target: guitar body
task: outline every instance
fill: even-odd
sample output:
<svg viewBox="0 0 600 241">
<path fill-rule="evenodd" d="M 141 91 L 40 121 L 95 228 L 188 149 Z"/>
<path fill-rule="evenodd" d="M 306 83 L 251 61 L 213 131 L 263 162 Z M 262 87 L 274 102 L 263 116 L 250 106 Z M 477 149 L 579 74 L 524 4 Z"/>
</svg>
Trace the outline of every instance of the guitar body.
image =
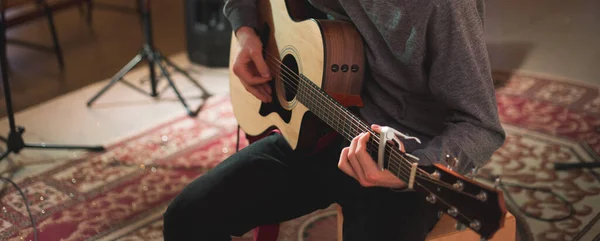
<svg viewBox="0 0 600 241">
<path fill-rule="evenodd" d="M 230 70 L 230 91 L 234 114 L 242 130 L 249 136 L 259 136 L 277 128 L 293 149 L 309 149 L 313 147 L 319 134 L 316 129 L 322 129 L 325 124 L 311 113 L 308 107 L 297 99 L 294 81 L 300 75 L 305 76 L 345 107 L 362 105 L 360 94 L 365 67 L 364 48 L 360 35 L 351 23 L 342 21 L 319 19 L 318 13 L 311 9 L 302 1 L 258 0 L 259 33 L 265 50 L 264 56 L 273 76 L 271 83 L 273 101 L 265 104 L 247 91 L 234 73 Z M 231 43 L 230 67 L 232 65 L 239 47 L 234 34 Z"/>
</svg>

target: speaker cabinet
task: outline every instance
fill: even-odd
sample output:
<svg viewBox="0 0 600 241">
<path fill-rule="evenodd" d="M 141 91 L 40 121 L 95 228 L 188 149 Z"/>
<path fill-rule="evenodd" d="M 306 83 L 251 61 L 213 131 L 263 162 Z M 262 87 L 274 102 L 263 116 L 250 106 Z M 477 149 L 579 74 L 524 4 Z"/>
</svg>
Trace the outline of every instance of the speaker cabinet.
<svg viewBox="0 0 600 241">
<path fill-rule="evenodd" d="M 229 57 L 231 34 L 231 26 L 223 13 L 224 0 L 185 0 L 184 9 L 186 32 L 186 40 L 187 50 L 190 61 L 194 63 L 211 67 L 227 67 L 229 64 Z"/>
</svg>

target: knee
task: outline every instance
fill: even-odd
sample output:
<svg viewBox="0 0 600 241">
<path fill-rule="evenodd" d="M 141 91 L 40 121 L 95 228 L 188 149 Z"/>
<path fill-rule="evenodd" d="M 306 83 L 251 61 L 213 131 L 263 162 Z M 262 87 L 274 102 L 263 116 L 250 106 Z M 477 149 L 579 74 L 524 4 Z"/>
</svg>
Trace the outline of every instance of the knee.
<svg viewBox="0 0 600 241">
<path fill-rule="evenodd" d="M 196 231 L 198 227 L 205 227 L 218 219 L 215 211 L 212 210 L 219 206 L 214 204 L 216 198 L 208 195 L 208 191 L 204 188 L 199 187 L 198 179 L 197 180 L 186 187 L 174 198 L 163 213 L 163 222 L 164 227 L 163 231 L 165 235 L 169 234 L 182 233 Z"/>
<path fill-rule="evenodd" d="M 185 212 L 179 207 L 178 203 L 180 203 L 175 201 L 171 202 L 163 214 L 163 235 L 165 241 L 170 240 L 175 240 L 179 239 L 176 236 L 177 234 L 182 232 L 185 228 L 186 222 Z"/>
<path fill-rule="evenodd" d="M 203 200 L 195 193 L 190 192 L 189 188 L 184 188 L 169 204 L 163 214 L 163 232 L 166 240 L 173 239 L 172 237 L 183 235 L 187 232 L 191 232 L 195 227 L 202 227 L 204 215 L 198 215 L 198 213 L 202 213 Z"/>
<path fill-rule="evenodd" d="M 216 212 L 211 212 L 210 205 L 207 205 L 207 200 L 195 197 L 194 198 L 180 194 L 168 206 L 163 214 L 163 235 L 165 241 L 173 241 L 207 239 L 220 241 L 228 240 L 229 235 L 223 228 L 219 217 Z"/>
</svg>

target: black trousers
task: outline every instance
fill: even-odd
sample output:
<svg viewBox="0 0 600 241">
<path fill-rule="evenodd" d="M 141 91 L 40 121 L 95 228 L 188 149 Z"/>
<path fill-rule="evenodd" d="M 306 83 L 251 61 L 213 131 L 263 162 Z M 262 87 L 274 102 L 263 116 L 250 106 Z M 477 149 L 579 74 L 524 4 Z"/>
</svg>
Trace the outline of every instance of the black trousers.
<svg viewBox="0 0 600 241">
<path fill-rule="evenodd" d="M 438 220 L 437 212 L 418 195 L 414 192 L 397 192 L 381 187 L 364 188 L 355 180 L 337 168 L 340 151 L 348 142 L 341 142 L 317 154 L 307 154 L 292 150 L 283 137 L 278 134 L 273 134 L 244 148 L 186 186 L 172 202 L 164 214 L 164 240 L 169 241 L 200 240 L 207 241 L 229 241 L 231 236 L 240 236 L 260 225 L 279 223 L 325 208 L 335 202 L 341 205 L 344 218 L 343 236 L 345 241 L 382 241 L 423 240 Z"/>
</svg>

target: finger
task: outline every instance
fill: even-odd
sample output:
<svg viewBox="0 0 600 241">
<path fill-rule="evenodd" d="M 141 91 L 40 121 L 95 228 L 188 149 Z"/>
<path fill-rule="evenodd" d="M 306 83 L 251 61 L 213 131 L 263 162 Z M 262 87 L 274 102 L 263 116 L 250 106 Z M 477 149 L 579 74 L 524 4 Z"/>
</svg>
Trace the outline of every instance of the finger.
<svg viewBox="0 0 600 241">
<path fill-rule="evenodd" d="M 264 96 L 265 100 L 265 102 L 271 102 L 271 95 L 267 92 L 269 92 L 267 88 L 268 86 L 264 84 L 258 84 L 260 85 L 256 85 L 252 86 L 254 87 Z"/>
<path fill-rule="evenodd" d="M 260 49 L 251 49 L 250 52 L 250 56 L 256 67 L 260 75 L 264 78 L 270 78 L 270 71 L 263 57 L 262 52 L 262 48 Z"/>
<path fill-rule="evenodd" d="M 236 57 L 234 61 L 233 68 L 233 73 L 243 82 L 247 82 L 251 80 L 252 80 L 253 76 L 248 65 L 250 61 L 250 59 L 247 52 L 245 51 L 241 51 Z"/>
<path fill-rule="evenodd" d="M 273 94 L 272 93 L 272 90 L 270 85 L 268 84 L 263 84 L 264 86 L 264 88 L 269 95 Z"/>
<path fill-rule="evenodd" d="M 381 126 L 376 124 L 372 124 L 371 126 L 372 130 L 373 130 L 378 133 L 381 133 L 381 128 L 382 128 Z"/>
<path fill-rule="evenodd" d="M 364 135 L 364 133 L 355 137 L 352 141 L 349 148 L 348 155 L 348 159 L 350 164 L 354 171 L 354 172 L 358 178 L 359 182 L 364 186 L 368 186 L 369 184 L 365 178 L 365 174 L 362 168 L 358 159 L 359 157 L 355 154 L 358 152 L 357 147 L 359 138 Z"/>
<path fill-rule="evenodd" d="M 338 164 L 338 168 L 348 175 L 352 177 L 358 181 L 357 177 L 349 163 L 347 157 L 349 148 L 347 147 L 343 149 L 342 150 Z"/>
<path fill-rule="evenodd" d="M 242 81 L 242 83 L 246 90 L 253 95 L 258 99 L 264 102 L 267 102 L 268 99 L 267 98 L 262 92 L 255 87 L 253 86 L 251 86 L 246 83 Z"/>
<path fill-rule="evenodd" d="M 367 132 L 365 135 L 360 136 L 357 142 L 357 147 L 355 155 L 356 155 L 360 166 L 364 173 L 364 177 L 366 181 L 370 183 L 376 185 L 380 185 L 379 181 L 380 171 L 377 166 L 373 159 L 366 150 L 367 143 L 371 134 Z"/>
<path fill-rule="evenodd" d="M 272 96 L 271 87 L 269 85 L 265 84 L 261 84 L 261 85 L 256 86 L 261 89 L 266 95 L 269 101 L 267 102 L 271 102 L 272 98 Z"/>
<path fill-rule="evenodd" d="M 270 80 L 270 78 L 266 78 L 260 77 L 257 72 L 256 67 L 250 55 L 249 51 L 241 51 L 234 61 L 233 70 L 234 74 L 242 81 L 250 85 L 261 84 L 266 82 Z"/>
</svg>

